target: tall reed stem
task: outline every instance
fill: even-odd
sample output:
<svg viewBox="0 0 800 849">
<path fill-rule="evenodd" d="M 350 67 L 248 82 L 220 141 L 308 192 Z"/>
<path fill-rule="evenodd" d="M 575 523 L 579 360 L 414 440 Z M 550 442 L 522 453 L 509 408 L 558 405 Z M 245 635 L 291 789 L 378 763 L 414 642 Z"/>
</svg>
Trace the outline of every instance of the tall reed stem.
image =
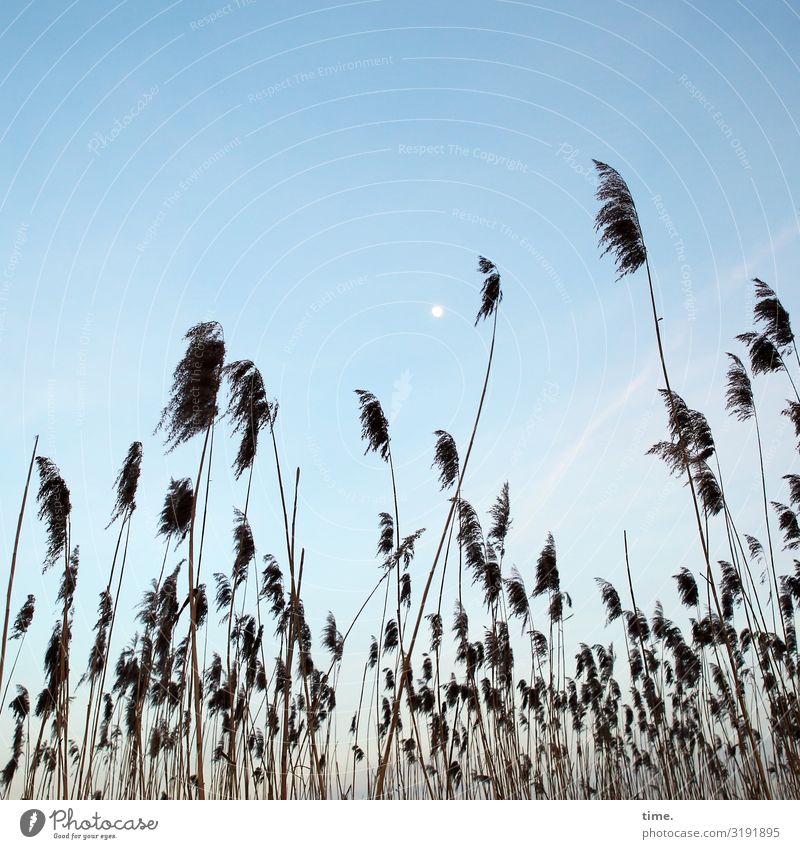
<svg viewBox="0 0 800 849">
<path fill-rule="evenodd" d="M 392 709 L 391 721 L 383 754 L 380 758 L 374 796 L 377 800 L 383 797 L 385 779 L 391 753 L 392 744 L 398 721 L 401 701 L 400 696 L 409 677 L 411 659 L 424 614 L 425 606 L 435 573 L 458 503 L 462 484 L 472 451 L 487 392 L 495 347 L 498 310 L 494 310 L 493 318 L 492 337 L 486 371 L 476 417 L 473 426 L 468 448 L 461 467 L 455 496 L 452 501 L 431 568 L 427 578 L 411 638 L 401 672 L 401 680 L 397 688 Z"/>
<path fill-rule="evenodd" d="M 0 691 L 2 691 L 2 685 L 5 667 L 8 632 L 10 618 L 12 593 L 24 515 L 39 439 L 37 434 L 33 447 L 17 524 L 13 551 L 7 587 L 6 602 L 2 638 L 2 648 L 0 652 Z M 5 706 L 0 703 L 0 714 Z"/>
<path fill-rule="evenodd" d="M 201 692 L 202 683 L 200 677 L 197 646 L 197 615 L 194 556 L 194 543 L 196 512 L 198 496 L 208 443 L 213 425 L 212 422 L 206 430 L 192 501 L 192 507 L 189 531 L 189 546 L 188 569 L 189 591 L 191 658 L 192 666 L 192 683 L 195 725 L 195 734 L 197 758 L 196 774 L 198 799 L 205 799 L 205 789 L 203 755 L 203 732 Z"/>
</svg>

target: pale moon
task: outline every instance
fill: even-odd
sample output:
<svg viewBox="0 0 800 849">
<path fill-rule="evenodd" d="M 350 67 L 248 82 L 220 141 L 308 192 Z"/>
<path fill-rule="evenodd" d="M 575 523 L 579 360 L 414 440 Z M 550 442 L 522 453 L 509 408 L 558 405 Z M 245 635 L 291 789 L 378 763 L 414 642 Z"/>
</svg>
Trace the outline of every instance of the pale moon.
<svg viewBox="0 0 800 849">
<path fill-rule="evenodd" d="M 434 318 L 441 318 L 444 314 L 444 308 L 440 305 L 434 305 L 431 310 L 431 313 Z"/>
</svg>

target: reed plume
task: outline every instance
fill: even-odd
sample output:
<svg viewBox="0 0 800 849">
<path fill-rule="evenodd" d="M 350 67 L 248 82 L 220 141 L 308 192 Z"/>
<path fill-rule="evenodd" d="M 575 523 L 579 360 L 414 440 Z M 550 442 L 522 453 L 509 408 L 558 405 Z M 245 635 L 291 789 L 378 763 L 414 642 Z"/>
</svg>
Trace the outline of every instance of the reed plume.
<svg viewBox="0 0 800 849">
<path fill-rule="evenodd" d="M 763 281 L 756 277 L 753 281 L 755 288 L 754 320 L 765 327 L 765 333 L 772 343 L 779 348 L 786 348 L 794 346 L 795 338 L 791 328 L 790 315 L 778 298 L 774 290 Z"/>
<path fill-rule="evenodd" d="M 746 421 L 753 417 L 755 411 L 752 385 L 745 368 L 740 358 L 732 353 L 727 353 L 730 363 L 727 375 L 726 408 L 729 412 L 733 413 L 739 421 Z"/>
<path fill-rule="evenodd" d="M 14 621 L 11 631 L 10 639 L 15 640 L 21 639 L 27 632 L 33 619 L 35 610 L 35 595 L 29 594 L 19 611 Z"/>
<path fill-rule="evenodd" d="M 509 483 L 505 481 L 495 502 L 490 510 L 490 516 L 492 520 L 492 525 L 489 532 L 488 537 L 499 546 L 501 559 L 505 552 L 505 542 L 511 526 Z"/>
<path fill-rule="evenodd" d="M 19 768 L 23 753 L 24 737 L 24 724 L 30 712 L 30 701 L 27 688 L 17 685 L 17 696 L 10 702 L 9 707 L 15 720 L 15 724 L 12 745 L 12 755 L 0 774 L 0 785 L 4 792 L 8 790 Z"/>
<path fill-rule="evenodd" d="M 108 527 L 121 517 L 131 514 L 136 508 L 135 499 L 141 472 L 142 454 L 143 450 L 142 443 L 137 441 L 131 444 L 121 469 L 115 481 L 116 496 L 111 518 Z"/>
<path fill-rule="evenodd" d="M 169 540 L 175 539 L 176 547 L 186 538 L 191 524 L 192 508 L 195 501 L 194 492 L 191 479 L 186 478 L 176 480 L 171 478 L 159 519 L 158 534 L 165 537 Z"/>
<path fill-rule="evenodd" d="M 748 331 L 737 335 L 737 340 L 745 344 L 748 350 L 752 370 L 755 375 L 770 373 L 779 371 L 785 367 L 782 357 L 778 349 L 766 333 L 760 333 L 756 331 Z"/>
<path fill-rule="evenodd" d="M 44 521 L 47 537 L 47 545 L 44 563 L 45 570 L 49 569 L 59 557 L 64 557 L 68 547 L 69 517 L 71 511 L 70 492 L 57 467 L 49 458 L 37 457 L 36 462 L 38 467 L 40 482 L 37 498 L 39 505 L 39 518 Z"/>
<path fill-rule="evenodd" d="M 240 437 L 239 447 L 233 464 L 233 468 L 236 479 L 252 467 L 257 451 L 259 435 L 265 427 L 272 427 L 278 406 L 270 402 L 262 375 L 250 360 L 242 360 L 227 364 L 222 372 L 228 381 L 230 398 L 226 413 L 233 425 L 233 432 Z"/>
<path fill-rule="evenodd" d="M 184 338 L 188 341 L 186 352 L 174 370 L 169 399 L 162 412 L 156 431 L 163 431 L 166 450 L 171 451 L 195 436 L 206 432 L 218 414 L 217 399 L 222 375 L 225 347 L 221 326 L 216 322 L 202 322 L 189 329 Z"/>
<path fill-rule="evenodd" d="M 459 474 L 459 459 L 455 441 L 451 435 L 443 430 L 438 430 L 433 433 L 437 438 L 435 446 L 434 461 L 432 467 L 438 469 L 440 489 L 449 489 L 457 481 Z"/>
<path fill-rule="evenodd" d="M 612 253 L 619 280 L 629 274 L 635 273 L 646 261 L 647 255 L 637 210 L 631 193 L 626 182 L 615 168 L 597 160 L 593 160 L 599 179 L 596 197 L 602 204 L 595 219 L 595 230 L 600 233 L 600 246 L 603 254 Z"/>
<path fill-rule="evenodd" d="M 475 325 L 493 315 L 501 303 L 503 296 L 501 285 L 501 278 L 497 268 L 493 262 L 480 255 L 478 262 L 478 271 L 485 276 L 481 291 L 481 304 L 475 320 Z"/>
<path fill-rule="evenodd" d="M 358 398 L 360 413 L 361 435 L 367 446 L 364 453 L 375 452 L 384 460 L 388 460 L 390 451 L 390 444 L 388 428 L 388 422 L 378 399 L 368 391 L 359 389 L 354 391 Z"/>
</svg>

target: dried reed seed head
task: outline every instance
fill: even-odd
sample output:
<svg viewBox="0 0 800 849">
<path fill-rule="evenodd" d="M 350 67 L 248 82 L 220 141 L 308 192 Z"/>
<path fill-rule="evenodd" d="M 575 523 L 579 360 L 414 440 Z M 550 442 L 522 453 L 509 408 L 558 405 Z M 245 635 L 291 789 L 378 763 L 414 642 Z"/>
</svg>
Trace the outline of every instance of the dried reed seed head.
<svg viewBox="0 0 800 849">
<path fill-rule="evenodd" d="M 217 612 L 225 612 L 220 622 L 227 622 L 230 614 L 230 608 L 233 595 L 230 582 L 227 576 L 223 573 L 215 572 L 213 576 L 216 586 L 216 592 L 215 599 Z"/>
<path fill-rule="evenodd" d="M 255 558 L 255 544 L 251 528 L 247 517 L 239 509 L 234 509 L 234 526 L 233 533 L 235 558 L 232 571 L 232 580 L 234 589 L 247 579 L 248 566 Z"/>
<path fill-rule="evenodd" d="M 142 453 L 142 442 L 132 442 L 125 459 L 115 481 L 116 497 L 115 504 L 108 527 L 112 524 L 121 516 L 125 516 L 133 512 L 136 507 L 135 499 L 141 471 Z"/>
<path fill-rule="evenodd" d="M 396 551 L 389 557 L 384 565 L 388 568 L 392 568 L 402 563 L 403 567 L 407 569 L 410 565 L 415 555 L 415 549 L 416 543 L 425 531 L 425 528 L 421 528 L 402 539 Z"/>
<path fill-rule="evenodd" d="M 731 619 L 733 615 L 733 606 L 741 604 L 743 588 L 740 574 L 737 569 L 728 561 L 720 560 L 719 564 L 721 572 L 721 580 L 720 585 L 722 593 L 723 603 L 723 614 L 725 619 Z"/>
<path fill-rule="evenodd" d="M 610 624 L 624 614 L 623 611 L 619 594 L 611 583 L 600 578 L 594 578 L 600 589 L 602 602 L 606 608 L 607 616 L 607 624 Z"/>
<path fill-rule="evenodd" d="M 172 479 L 168 488 L 159 520 L 158 535 L 170 539 L 174 538 L 177 546 L 187 535 L 191 521 L 194 498 L 194 493 L 191 479 L 187 478 L 177 479 Z"/>
<path fill-rule="evenodd" d="M 12 743 L 12 755 L 8 762 L 0 773 L 0 785 L 4 788 L 8 788 L 12 781 L 17 771 L 21 761 L 23 753 L 24 735 L 24 728 L 23 721 L 21 718 L 16 720 Z"/>
<path fill-rule="evenodd" d="M 266 554 L 263 559 L 265 565 L 262 574 L 262 581 L 260 591 L 260 597 L 267 600 L 271 603 L 270 613 L 275 618 L 280 617 L 285 609 L 286 603 L 282 572 L 276 558 L 270 554 Z"/>
<path fill-rule="evenodd" d="M 773 289 L 757 277 L 753 279 L 756 301 L 754 305 L 754 319 L 756 323 L 762 323 L 765 327 L 765 333 L 778 349 L 794 345 L 794 337 L 791 326 L 789 313 L 783 306 Z"/>
<path fill-rule="evenodd" d="M 75 546 L 69 557 L 68 564 L 61 576 L 57 600 L 64 601 L 67 608 L 71 608 L 76 588 L 79 566 L 79 547 Z"/>
<path fill-rule="evenodd" d="M 379 513 L 379 522 L 380 532 L 377 553 L 380 556 L 386 557 L 392 553 L 395 543 L 394 520 L 392 515 L 386 512 Z"/>
<path fill-rule="evenodd" d="M 457 481 L 459 474 L 459 458 L 456 445 L 452 436 L 444 430 L 438 430 L 433 433 L 437 437 L 432 468 L 438 469 L 440 489 L 444 490 L 449 488 Z"/>
<path fill-rule="evenodd" d="M 399 631 L 397 621 L 391 618 L 386 624 L 384 631 L 382 654 L 392 653 L 399 646 Z"/>
<path fill-rule="evenodd" d="M 355 390 L 360 408 L 361 435 L 367 444 L 364 454 L 375 451 L 384 461 L 388 460 L 390 449 L 390 444 L 388 428 L 388 423 L 379 401 L 372 393 L 361 389 Z"/>
<path fill-rule="evenodd" d="M 766 334 L 749 331 L 736 336 L 737 340 L 745 344 L 748 349 L 752 371 L 754 375 L 763 374 L 779 371 L 784 367 L 780 352 L 772 341 Z"/>
<path fill-rule="evenodd" d="M 429 621 L 430 633 L 430 652 L 435 653 L 440 649 L 443 632 L 443 624 L 441 614 L 437 612 L 435 613 L 427 614 L 425 618 Z"/>
<path fill-rule="evenodd" d="M 46 685 L 37 698 L 34 712 L 37 717 L 49 716 L 56 706 L 62 686 L 65 682 L 64 675 L 65 664 L 61 663 L 64 656 L 64 642 L 62 638 L 62 623 L 60 618 L 55 624 L 44 655 L 44 668 Z"/>
<path fill-rule="evenodd" d="M 505 580 L 506 596 L 511 614 L 512 615 L 522 620 L 522 631 L 527 626 L 531 615 L 530 605 L 526 588 L 522 577 L 516 567 L 512 567 L 510 577 Z"/>
<path fill-rule="evenodd" d="M 400 577 L 401 588 L 399 601 L 401 606 L 404 606 L 406 609 L 410 609 L 412 593 L 412 587 L 411 576 L 408 572 L 404 572 Z"/>
<path fill-rule="evenodd" d="M 715 444 L 710 427 L 706 418 L 701 412 L 695 410 L 691 410 L 691 432 L 695 450 L 695 461 L 706 461 L 712 457 L 715 450 Z"/>
<path fill-rule="evenodd" d="M 510 512 L 510 506 L 509 485 L 506 481 L 502 486 L 501 491 L 489 512 L 492 521 L 492 525 L 488 536 L 497 543 L 500 549 L 501 558 L 504 554 L 505 541 L 512 523 Z"/>
<path fill-rule="evenodd" d="M 457 651 L 457 660 L 463 662 L 466 655 L 466 648 L 468 644 L 469 630 L 469 620 L 466 610 L 460 602 L 456 600 L 454 610 L 454 616 L 452 630 L 456 637 Z"/>
<path fill-rule="evenodd" d="M 341 660 L 343 656 L 344 642 L 342 635 L 337 629 L 336 620 L 333 613 L 329 611 L 327 616 L 325 625 L 322 636 L 322 645 L 331 655 L 333 660 L 337 662 Z"/>
<path fill-rule="evenodd" d="M 794 427 L 796 437 L 800 438 L 800 402 L 789 400 L 787 400 L 787 407 L 782 411 L 782 415 L 788 417 L 792 423 Z M 798 448 L 800 451 L 800 446 Z"/>
<path fill-rule="evenodd" d="M 788 481 L 789 486 L 790 502 L 794 507 L 800 507 L 800 475 L 796 474 L 788 474 L 783 476 L 784 480 Z"/>
<path fill-rule="evenodd" d="M 205 584 L 200 584 L 196 587 L 195 594 L 195 606 L 196 624 L 198 628 L 202 627 L 206 620 L 209 608 L 206 588 Z"/>
<path fill-rule="evenodd" d="M 556 549 L 553 534 L 549 533 L 545 544 L 536 563 L 536 578 L 532 596 L 537 597 L 547 592 L 560 593 L 560 580 L 557 565 Z"/>
<path fill-rule="evenodd" d="M 481 291 L 481 305 L 475 320 L 476 327 L 480 320 L 488 318 L 495 313 L 503 297 L 500 275 L 494 263 L 482 256 L 478 257 L 478 271 L 485 276 Z"/>
<path fill-rule="evenodd" d="M 650 630 L 647 618 L 641 610 L 637 609 L 636 611 L 626 611 L 625 615 L 628 633 L 632 641 L 648 641 L 650 634 Z"/>
<path fill-rule="evenodd" d="M 548 610 L 548 614 L 551 622 L 561 621 L 563 618 L 565 602 L 571 608 L 571 600 L 568 594 L 564 592 L 558 591 L 551 594 Z"/>
<path fill-rule="evenodd" d="M 499 599 L 503 587 L 500 565 L 497 559 L 493 556 L 493 552 L 490 552 L 490 556 L 486 559 L 481 577 L 484 591 L 484 603 L 488 610 L 492 610 Z"/>
<path fill-rule="evenodd" d="M 71 510 L 70 492 L 57 467 L 50 459 L 41 456 L 36 458 L 40 481 L 37 499 L 39 506 L 38 517 L 45 522 L 47 538 L 47 546 L 44 563 L 45 570 L 52 566 L 57 558 L 65 555 L 68 543 L 69 529 L 69 518 Z"/>
<path fill-rule="evenodd" d="M 734 414 L 739 421 L 746 421 L 754 415 L 754 401 L 752 385 L 746 370 L 739 357 L 731 353 L 726 353 L 731 362 L 727 375 L 726 409 Z"/>
<path fill-rule="evenodd" d="M 704 462 L 694 468 L 694 478 L 696 490 L 706 514 L 712 516 L 717 515 L 724 509 L 724 500 L 722 492 L 712 469 Z"/>
<path fill-rule="evenodd" d="M 800 527 L 797 516 L 792 509 L 781 503 L 773 501 L 772 506 L 778 517 L 779 527 L 784 536 L 784 550 L 794 550 L 800 547 Z"/>
<path fill-rule="evenodd" d="M 156 431 L 164 430 L 166 450 L 171 451 L 196 435 L 204 432 L 211 426 L 218 413 L 217 400 L 222 374 L 225 352 L 225 345 L 221 325 L 217 322 L 204 322 L 191 327 L 184 337 L 188 342 L 186 352 L 175 368 L 169 400 L 164 408 Z"/>
<path fill-rule="evenodd" d="M 764 551 L 762 545 L 758 539 L 748 534 L 743 534 L 747 542 L 751 559 L 754 560 L 763 557 Z"/>
<path fill-rule="evenodd" d="M 241 437 L 239 447 L 233 465 L 236 480 L 252 466 L 257 452 L 259 434 L 266 427 L 272 427 L 278 404 L 270 402 L 262 375 L 251 360 L 242 360 L 231 363 L 224 367 L 223 374 L 227 378 L 229 390 L 229 402 L 226 414 L 233 424 L 233 432 Z"/>
<path fill-rule="evenodd" d="M 33 619 L 35 610 L 35 595 L 29 594 L 19 611 L 15 619 L 11 629 L 10 639 L 14 640 L 22 638 L 27 632 Z"/>
<path fill-rule="evenodd" d="M 100 598 L 98 606 L 98 617 L 95 627 L 97 634 L 93 645 L 90 651 L 89 659 L 84 679 L 94 679 L 102 672 L 106 658 L 108 629 L 113 615 L 113 599 L 109 590 L 103 590 L 100 594 Z"/>
<path fill-rule="evenodd" d="M 699 602 L 699 592 L 695 577 L 686 567 L 682 567 L 673 577 L 676 581 L 681 602 L 685 607 L 694 608 L 698 606 Z"/>
<path fill-rule="evenodd" d="M 16 720 L 23 720 L 30 714 L 30 699 L 28 690 L 23 685 L 16 685 L 17 694 L 8 705 Z"/>
<path fill-rule="evenodd" d="M 458 499 L 458 514 L 459 524 L 457 540 L 462 550 L 466 564 L 473 574 L 473 583 L 482 580 L 486 562 L 486 549 L 482 530 L 477 514 L 471 505 L 464 499 Z"/>
<path fill-rule="evenodd" d="M 597 160 L 593 160 L 599 179 L 596 197 L 602 204 L 595 219 L 595 230 L 600 233 L 599 245 L 602 249 L 602 255 L 609 253 L 613 255 L 618 276 L 618 280 L 638 270 L 645 261 L 647 256 L 635 203 L 626 182 L 614 168 Z"/>
<path fill-rule="evenodd" d="M 710 427 L 704 415 L 698 411 L 690 409 L 682 398 L 675 392 L 660 388 L 659 392 L 664 400 L 668 413 L 669 432 L 671 441 L 658 442 L 649 449 L 647 454 L 658 456 L 667 463 L 671 473 L 678 476 L 684 473 L 688 466 L 698 476 L 710 474 L 710 470 L 706 471 L 705 464 L 715 453 L 715 444 Z M 711 497 L 715 483 L 709 477 L 706 482 L 710 509 L 714 501 Z"/>
</svg>

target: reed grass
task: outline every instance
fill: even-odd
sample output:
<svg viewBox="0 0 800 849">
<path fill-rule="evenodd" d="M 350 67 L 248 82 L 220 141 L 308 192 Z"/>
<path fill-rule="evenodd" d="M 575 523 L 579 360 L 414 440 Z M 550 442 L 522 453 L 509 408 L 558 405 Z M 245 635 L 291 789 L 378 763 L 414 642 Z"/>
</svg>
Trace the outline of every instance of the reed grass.
<svg viewBox="0 0 800 849">
<path fill-rule="evenodd" d="M 660 364 L 668 434 L 648 451 L 685 485 L 698 544 L 694 566 L 673 575 L 681 607 L 670 619 L 659 600 L 647 614 L 625 533 L 619 544 L 628 582 L 623 592 L 598 576 L 599 601 L 606 613 L 607 643 L 586 643 L 570 631 L 571 595 L 564 590 L 555 538 L 547 534 L 540 553 L 522 569 L 508 563 L 515 548 L 512 490 L 506 482 L 482 519 L 468 473 L 490 388 L 503 292 L 500 269 L 484 256 L 477 259 L 483 287 L 475 322 L 490 326 L 487 363 L 461 453 L 453 435 L 438 429 L 432 441 L 433 482 L 441 491 L 443 520 L 430 561 L 419 565 L 417 546 L 426 531 L 402 529 L 394 444 L 380 400 L 367 389 L 357 389 L 355 410 L 366 449 L 387 463 L 386 509 L 377 516 L 377 573 L 353 619 L 341 624 L 332 610 L 318 625 L 308 622 L 303 596 L 311 570 L 298 521 L 301 468 L 289 475 L 278 447 L 278 409 L 258 368 L 249 360 L 226 363 L 222 327 L 211 321 L 191 327 L 159 425 L 167 451 L 191 442 L 199 448 L 191 476 L 170 480 L 156 531 L 165 543 L 162 563 L 138 603 L 135 634 L 115 633 L 118 605 L 135 606 L 124 579 L 143 455 L 141 442 L 132 444 L 117 476 L 111 520 L 117 540 L 98 608 L 88 661 L 80 677 L 72 671 L 79 551 L 71 540 L 69 488 L 52 460 L 32 454 L 9 571 L 0 668 L 3 703 L 13 722 L 9 761 L 0 774 L 3 795 L 28 798 L 311 799 L 344 798 L 529 799 L 800 798 L 800 718 L 796 614 L 800 599 L 800 520 L 800 475 L 767 478 L 755 377 L 771 373 L 787 385 L 786 415 L 800 440 L 800 400 L 795 387 L 800 361 L 788 311 L 765 281 L 754 280 L 754 327 L 737 336 L 745 357 L 730 353 L 725 408 L 737 421 L 755 427 L 757 452 L 752 459 L 766 530 L 765 544 L 737 528 L 724 484 L 722 461 L 705 415 L 689 407 L 670 379 L 647 248 L 632 192 L 617 170 L 597 162 L 600 248 L 612 256 L 619 278 L 646 269 L 647 298 Z M 37 500 L 47 539 L 44 571 L 59 563 L 58 609 L 44 658 L 44 689 L 31 700 L 31 670 L 5 669 L 9 643 L 23 640 L 33 622 L 35 598 L 29 594 L 11 625 L 11 611 L 28 489 L 34 466 L 40 475 Z M 232 470 L 243 489 L 241 506 L 233 507 L 233 553 L 229 567 L 215 572 L 211 608 L 201 571 L 215 438 L 226 427 L 238 442 Z M 248 520 L 255 500 L 277 498 L 282 528 L 278 557 L 260 550 Z M 337 719 L 344 667 L 358 680 L 348 733 Z M 367 646 L 351 644 L 357 623 L 367 609 L 381 625 Z M 274 494 L 252 490 L 256 461 L 274 471 Z M 81 723 L 70 723 L 77 689 L 86 703 Z M 468 611 L 466 581 L 475 587 L 481 604 Z"/>
</svg>

